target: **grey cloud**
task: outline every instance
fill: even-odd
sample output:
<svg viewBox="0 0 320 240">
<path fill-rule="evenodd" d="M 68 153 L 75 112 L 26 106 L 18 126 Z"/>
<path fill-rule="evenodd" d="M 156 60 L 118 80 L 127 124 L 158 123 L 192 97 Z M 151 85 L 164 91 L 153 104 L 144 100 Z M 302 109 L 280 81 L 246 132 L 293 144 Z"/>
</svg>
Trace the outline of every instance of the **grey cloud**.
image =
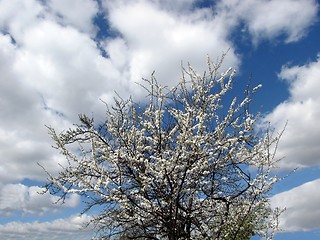
<svg viewBox="0 0 320 240">
<path fill-rule="evenodd" d="M 93 0 L 70 0 L 66 1 L 62 0 L 50 0 L 46 2 L 47 7 L 50 9 L 49 13 L 51 13 L 53 18 L 58 22 L 64 25 L 69 25 L 73 26 L 78 29 L 82 32 L 85 32 L 94 37 L 96 33 L 97 29 L 94 25 L 94 18 L 99 10 L 97 1 Z"/>
</svg>

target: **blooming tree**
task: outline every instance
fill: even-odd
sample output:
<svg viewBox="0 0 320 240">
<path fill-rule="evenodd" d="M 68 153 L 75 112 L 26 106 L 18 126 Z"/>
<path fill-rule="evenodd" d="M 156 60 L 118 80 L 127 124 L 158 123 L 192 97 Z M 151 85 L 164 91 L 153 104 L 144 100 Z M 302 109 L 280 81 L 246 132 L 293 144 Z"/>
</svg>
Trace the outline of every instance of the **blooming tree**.
<svg viewBox="0 0 320 240">
<path fill-rule="evenodd" d="M 231 68 L 220 74 L 222 60 L 214 64 L 209 58 L 207 72 L 200 76 L 191 66 L 183 68 L 181 81 L 171 90 L 159 84 L 153 75 L 141 85 L 147 92 L 148 100 L 141 105 L 130 99 L 126 100 L 116 97 L 113 106 L 107 106 L 107 114 L 105 123 L 98 125 L 86 115 L 80 115 L 81 124 L 59 134 L 49 126 L 50 133 L 62 155 L 68 160 L 68 165 L 63 167 L 58 175 L 54 176 L 48 172 L 48 182 L 45 188 L 52 194 L 59 195 L 63 201 L 69 193 L 76 193 L 84 197 L 87 208 L 85 212 L 98 205 L 99 212 L 93 216 L 91 222 L 96 227 L 101 239 L 205 239 L 244 240 L 256 235 L 272 238 L 265 229 L 276 227 L 276 220 L 271 217 L 275 215 L 271 209 L 268 200 L 268 194 L 277 179 L 271 171 L 276 161 L 275 151 L 280 135 L 274 136 L 268 129 L 263 133 L 254 130 L 258 118 L 249 113 L 249 106 L 256 88 L 246 90 L 241 100 L 229 97 L 236 71 Z M 77 143 L 77 150 L 72 146 Z"/>
</svg>

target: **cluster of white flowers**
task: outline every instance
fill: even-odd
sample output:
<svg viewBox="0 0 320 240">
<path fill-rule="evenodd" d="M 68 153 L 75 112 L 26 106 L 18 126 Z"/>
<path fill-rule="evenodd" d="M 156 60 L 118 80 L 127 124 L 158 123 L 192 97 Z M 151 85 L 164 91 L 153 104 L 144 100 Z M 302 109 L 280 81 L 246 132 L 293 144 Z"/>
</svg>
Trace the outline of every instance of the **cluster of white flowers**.
<svg viewBox="0 0 320 240">
<path fill-rule="evenodd" d="M 59 135 L 51 128 L 51 134 L 61 152 L 69 161 L 70 165 L 64 168 L 58 176 L 50 176 L 50 182 L 46 188 L 53 193 L 62 193 L 63 198 L 69 193 L 78 193 L 87 199 L 88 209 L 97 205 L 105 207 L 103 211 L 91 221 L 111 235 L 153 237 L 157 239 L 241 239 L 248 238 L 269 226 L 268 220 L 271 213 L 267 197 L 272 186 L 278 179 L 270 174 L 276 160 L 275 155 L 270 153 L 273 145 L 277 144 L 278 138 L 272 138 L 271 134 L 259 135 L 253 130 L 257 119 L 247 111 L 251 100 L 249 93 L 240 103 L 235 97 L 226 109 L 223 105 L 227 104 L 224 99 L 225 94 L 232 89 L 232 84 L 236 71 L 231 68 L 219 75 L 221 63 L 214 64 L 209 61 L 209 73 L 200 76 L 190 67 L 185 69 L 181 82 L 174 88 L 169 90 L 159 85 L 154 77 L 146 81 L 150 101 L 142 107 L 130 100 L 116 99 L 113 107 L 109 109 L 106 121 L 98 127 L 94 125 L 93 120 L 81 115 L 82 125 Z M 82 149 L 80 156 L 68 150 L 65 146 L 75 142 L 89 145 L 88 150 Z"/>
</svg>

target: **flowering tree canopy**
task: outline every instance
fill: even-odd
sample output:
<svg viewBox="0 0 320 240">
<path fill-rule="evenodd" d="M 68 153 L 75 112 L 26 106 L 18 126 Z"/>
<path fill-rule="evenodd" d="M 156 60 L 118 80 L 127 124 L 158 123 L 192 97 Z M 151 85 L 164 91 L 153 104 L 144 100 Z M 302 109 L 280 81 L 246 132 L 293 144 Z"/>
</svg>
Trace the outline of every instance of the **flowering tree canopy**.
<svg viewBox="0 0 320 240">
<path fill-rule="evenodd" d="M 174 88 L 170 89 L 158 83 L 154 75 L 141 86 L 147 91 L 148 101 L 140 105 L 131 99 L 125 100 L 117 96 L 112 107 L 107 105 L 106 121 L 98 126 L 93 120 L 84 115 L 80 115 L 81 124 L 59 134 L 49 126 L 50 133 L 61 153 L 69 162 L 56 177 L 48 172 L 47 191 L 60 196 L 63 201 L 68 194 L 76 193 L 84 197 L 87 207 L 84 212 L 96 206 L 101 211 L 93 216 L 92 221 L 102 239 L 228 239 L 244 240 L 256 235 L 272 238 L 267 229 L 274 229 L 277 223 L 268 201 L 268 195 L 274 183 L 278 180 L 271 171 L 276 161 L 275 151 L 280 135 L 273 136 L 267 127 L 264 133 L 255 131 L 254 127 L 258 119 L 249 112 L 249 106 L 256 88 L 251 89 L 247 88 L 241 100 L 229 97 L 236 71 L 231 68 L 220 74 L 222 60 L 214 64 L 208 58 L 208 71 L 201 76 L 190 66 L 183 68 L 181 80 Z M 70 147 L 78 142 L 77 149 Z"/>
</svg>

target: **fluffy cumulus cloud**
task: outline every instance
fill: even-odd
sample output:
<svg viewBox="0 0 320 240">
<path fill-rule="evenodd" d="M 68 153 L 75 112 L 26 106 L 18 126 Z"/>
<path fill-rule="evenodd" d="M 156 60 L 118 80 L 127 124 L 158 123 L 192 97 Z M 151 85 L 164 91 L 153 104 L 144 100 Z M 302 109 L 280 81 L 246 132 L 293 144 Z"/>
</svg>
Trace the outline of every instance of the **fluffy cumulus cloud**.
<svg viewBox="0 0 320 240">
<path fill-rule="evenodd" d="M 85 33 L 94 34 L 97 30 L 94 24 L 94 18 L 98 11 L 98 5 L 96 1 L 92 0 L 72 0 L 68 1 L 58 0 L 50 0 L 46 1 L 30 0 L 23 1 L 15 0 L 2 0 L 0 3 L 1 7 L 0 12 L 0 24 L 1 28 L 6 30 L 18 40 L 22 37 L 25 29 L 29 27 L 33 27 L 37 25 L 40 20 L 46 19 L 50 19 L 64 26 L 72 26 Z"/>
<path fill-rule="evenodd" d="M 243 29 L 250 33 L 252 37 L 252 41 L 256 44 L 260 41 L 265 40 L 271 40 L 280 36 L 284 35 L 286 42 L 293 42 L 297 41 L 307 33 L 308 27 L 315 22 L 318 9 L 318 5 L 316 0 L 284 0 L 280 1 L 274 0 L 225 0 L 227 1 L 222 1 L 218 4 L 220 11 L 226 15 L 226 20 L 232 25 L 238 26 L 239 20 L 243 22 L 245 28 Z"/>
<path fill-rule="evenodd" d="M 80 197 L 75 194 L 68 197 L 63 205 L 59 204 L 55 204 L 59 199 L 58 197 L 50 195 L 49 193 L 39 194 L 39 193 L 43 192 L 43 189 L 37 186 L 33 186 L 29 187 L 22 184 L 6 184 L 0 187 L 0 211 L 1 215 L 9 215 L 16 211 L 20 211 L 25 214 L 36 214 L 41 215 L 49 211 L 58 211 L 62 207 L 77 207 L 80 201 Z"/>
<path fill-rule="evenodd" d="M 156 70 L 156 75 L 159 80 L 169 86 L 173 86 L 180 76 L 180 71 L 181 61 L 190 62 L 194 67 L 200 71 L 204 70 L 205 56 L 208 54 L 216 57 L 229 50 L 226 60 L 224 65 L 237 67 L 240 62 L 233 48 L 232 44 L 228 40 L 228 29 L 224 22 L 211 11 L 207 9 L 199 10 L 194 12 L 185 10 L 179 14 L 173 10 L 167 10 L 166 4 L 162 5 L 157 1 L 114 1 L 105 1 L 104 5 L 108 13 L 108 18 L 110 26 L 119 33 L 120 37 L 124 42 L 120 45 L 115 45 L 119 48 L 118 52 L 127 50 L 129 75 L 132 81 L 139 81 L 142 76 L 148 77 L 153 70 Z M 119 42 L 119 39 L 114 39 L 105 43 L 107 47 L 115 41 Z M 172 9 L 181 9 L 177 6 Z M 113 55 L 111 55 L 111 60 L 113 59 Z"/>
<path fill-rule="evenodd" d="M 318 122 L 320 115 L 320 99 L 318 91 L 320 88 L 319 74 L 320 76 L 320 57 L 315 61 L 302 66 L 284 66 L 278 76 L 289 83 L 290 98 L 279 105 L 269 114 L 265 117 L 278 131 L 285 126 L 286 122 L 288 123 L 281 140 L 278 150 L 278 156 L 286 157 L 279 163 L 281 167 L 293 168 L 300 167 L 308 167 L 316 165 L 320 163 L 320 151 L 319 147 L 320 143 L 320 128 Z"/>
<path fill-rule="evenodd" d="M 76 122 L 78 113 L 97 114 L 100 119 L 104 114 L 104 105 L 100 102 L 99 98 L 107 101 L 115 89 L 121 91 L 121 84 L 125 85 L 125 80 L 122 84 L 121 79 L 125 79 L 120 71 L 110 60 L 102 57 L 95 41 L 84 31 L 75 27 L 81 24 L 62 24 L 56 21 L 49 7 L 43 5 L 38 1 L 28 0 L 26 1 L 0 1 L 1 19 L 0 23 L 1 29 L 0 38 L 1 46 L 0 50 L 1 74 L 0 105 L 1 109 L 0 116 L 0 139 L 1 145 L 0 152 L 1 156 L 0 175 L 1 181 L 19 181 L 25 178 L 44 180 L 46 176 L 36 163 L 40 162 L 54 171 L 58 170 L 58 163 L 63 163 L 63 159 L 57 156 L 52 149 L 45 125 L 54 126 L 60 130 L 70 127 L 72 122 Z M 83 19 L 85 26 L 90 26 L 87 22 L 92 18 L 87 17 Z"/>
<path fill-rule="evenodd" d="M 280 217 L 280 226 L 283 230 L 288 231 L 305 231 L 319 228 L 320 224 L 320 212 L 319 207 L 320 196 L 319 187 L 320 183 L 320 179 L 318 179 L 313 181 L 309 182 L 285 192 L 275 195 L 271 200 L 272 205 L 275 206 L 286 209 Z"/>
<path fill-rule="evenodd" d="M 0 226 L 0 234 L 4 239 L 9 240 L 21 240 L 25 239 L 42 240 L 59 240 L 63 239 L 74 240 L 85 240 L 90 239 L 93 235 L 90 228 L 84 228 L 85 224 L 90 221 L 90 217 L 86 215 L 81 216 L 72 216 L 68 218 L 64 219 L 59 219 L 49 222 L 33 222 L 27 223 L 17 222 L 13 222 L 1 225 Z"/>
<path fill-rule="evenodd" d="M 59 160 L 54 156 L 50 144 L 48 147 L 48 137 L 46 132 L 45 123 L 64 127 L 68 126 L 67 121 L 59 117 L 52 111 L 46 111 L 42 98 L 38 91 L 32 87 L 31 83 L 25 78 L 21 78 L 15 68 L 18 52 L 9 35 L 0 35 L 0 41 L 1 45 L 0 54 L 1 87 L 0 92 L 0 109 L 0 141 L 1 145 L 0 152 L 1 157 L 0 174 L 0 181 L 22 180 L 24 178 L 43 178 L 44 176 L 36 165 L 36 162 L 41 162 L 46 158 L 55 161 Z"/>
</svg>

